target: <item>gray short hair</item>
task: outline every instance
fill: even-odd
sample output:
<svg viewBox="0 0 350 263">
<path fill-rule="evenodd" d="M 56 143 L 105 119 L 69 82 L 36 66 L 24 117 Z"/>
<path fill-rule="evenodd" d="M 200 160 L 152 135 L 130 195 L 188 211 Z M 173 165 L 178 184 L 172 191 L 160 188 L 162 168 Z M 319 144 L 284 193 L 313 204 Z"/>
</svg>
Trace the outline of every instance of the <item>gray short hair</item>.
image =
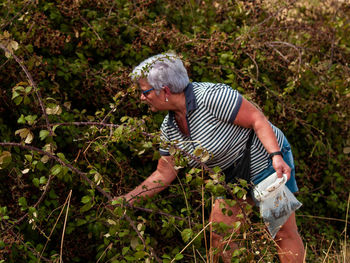
<svg viewBox="0 0 350 263">
<path fill-rule="evenodd" d="M 158 95 L 162 87 L 167 86 L 172 93 L 181 93 L 185 89 L 189 82 L 189 78 L 186 70 L 181 59 L 174 53 L 169 52 L 167 53 L 159 54 L 151 57 L 145 60 L 135 67 L 131 74 L 132 81 L 137 81 L 142 78 L 147 79 L 148 83 L 155 89 Z"/>
</svg>

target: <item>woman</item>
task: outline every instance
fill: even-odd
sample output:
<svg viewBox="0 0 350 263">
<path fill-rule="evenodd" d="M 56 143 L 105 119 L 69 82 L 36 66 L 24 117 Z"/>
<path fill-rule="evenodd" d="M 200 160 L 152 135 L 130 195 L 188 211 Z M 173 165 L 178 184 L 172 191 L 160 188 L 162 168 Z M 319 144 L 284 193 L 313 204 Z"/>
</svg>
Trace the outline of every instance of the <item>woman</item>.
<svg viewBox="0 0 350 263">
<path fill-rule="evenodd" d="M 169 111 L 161 126 L 162 138 L 165 142 L 181 141 L 178 147 L 192 154 L 198 145 L 211 153 L 211 157 L 206 161 L 206 165 L 210 167 L 219 166 L 223 171 L 241 158 L 251 130 L 255 130 L 251 148 L 251 179 L 255 185 L 276 171 L 279 178 L 286 173 L 288 178 L 287 186 L 293 193 L 298 190 L 294 175 L 294 166 L 289 144 L 282 132 L 267 121 L 263 113 L 246 100 L 236 91 L 224 84 L 202 83 L 190 83 L 186 70 L 181 60 L 173 53 L 155 55 L 144 61 L 134 69 L 131 75 L 140 88 L 142 101 L 148 104 L 152 111 Z M 158 162 L 157 169 L 140 185 L 123 197 L 131 204 L 137 197 L 152 196 L 166 188 L 177 177 L 177 172 L 174 168 L 174 161 L 167 148 L 160 148 L 161 157 Z M 278 252 L 281 262 L 302 262 L 304 255 L 304 246 L 298 232 L 295 220 L 295 214 L 293 213 L 279 231 L 275 239 L 278 246 Z M 223 222 L 230 225 L 239 220 L 236 216 L 240 211 L 239 207 L 229 207 L 223 199 L 216 199 L 209 219 L 213 222 Z M 222 248 L 222 236 L 213 233 L 213 247 Z M 222 213 L 220 202 L 234 213 L 230 216 Z M 230 262 L 231 253 L 220 253 L 225 262 Z M 194 166 L 198 165 L 194 160 L 190 160 L 189 165 Z M 251 198 L 247 198 L 249 202 L 253 202 Z"/>
</svg>

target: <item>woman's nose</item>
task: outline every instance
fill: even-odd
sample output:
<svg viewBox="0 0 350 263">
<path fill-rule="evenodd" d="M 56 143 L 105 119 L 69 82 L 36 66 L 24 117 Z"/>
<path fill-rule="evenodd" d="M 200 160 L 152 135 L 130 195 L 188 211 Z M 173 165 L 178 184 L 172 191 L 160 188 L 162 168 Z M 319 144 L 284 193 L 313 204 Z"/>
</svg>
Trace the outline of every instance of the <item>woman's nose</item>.
<svg viewBox="0 0 350 263">
<path fill-rule="evenodd" d="M 142 101 L 146 100 L 146 98 L 144 94 L 142 92 L 140 95 L 141 102 Z"/>
</svg>

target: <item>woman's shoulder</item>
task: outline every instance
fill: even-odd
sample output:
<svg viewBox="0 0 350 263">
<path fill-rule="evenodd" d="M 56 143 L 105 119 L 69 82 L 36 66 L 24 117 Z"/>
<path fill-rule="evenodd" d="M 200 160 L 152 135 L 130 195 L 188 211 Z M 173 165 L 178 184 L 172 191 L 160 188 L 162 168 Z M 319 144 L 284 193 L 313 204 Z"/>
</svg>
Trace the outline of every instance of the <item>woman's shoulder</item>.
<svg viewBox="0 0 350 263">
<path fill-rule="evenodd" d="M 230 98 L 239 96 L 238 92 L 228 85 L 223 83 L 222 83 L 200 82 L 193 82 L 193 91 L 197 98 L 204 101 L 204 105 L 211 101 L 217 99 L 221 100 L 222 97 L 225 97 Z"/>
<path fill-rule="evenodd" d="M 194 90 L 195 89 L 208 89 L 212 90 L 219 89 L 228 88 L 232 89 L 231 88 L 229 85 L 222 83 L 203 82 L 192 82 Z"/>
<path fill-rule="evenodd" d="M 217 93 L 220 94 L 220 92 L 227 90 L 234 91 L 234 89 L 228 85 L 223 83 L 219 83 L 203 82 L 193 82 L 193 90 L 195 94 L 197 93 L 207 94 L 207 96 L 209 95 L 213 95 Z"/>
</svg>

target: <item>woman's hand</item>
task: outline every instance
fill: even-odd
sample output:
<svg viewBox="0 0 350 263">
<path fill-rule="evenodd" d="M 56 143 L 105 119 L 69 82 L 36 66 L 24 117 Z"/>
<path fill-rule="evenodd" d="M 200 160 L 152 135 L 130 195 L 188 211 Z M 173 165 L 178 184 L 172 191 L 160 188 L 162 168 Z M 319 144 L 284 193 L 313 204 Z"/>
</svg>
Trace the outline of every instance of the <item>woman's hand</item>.
<svg viewBox="0 0 350 263">
<path fill-rule="evenodd" d="M 285 163 L 281 155 L 276 155 L 272 157 L 272 163 L 273 167 L 277 173 L 277 175 L 280 179 L 285 173 L 287 176 L 287 180 L 291 179 L 290 178 L 291 172 L 291 168 L 287 165 L 289 164 Z"/>
</svg>

